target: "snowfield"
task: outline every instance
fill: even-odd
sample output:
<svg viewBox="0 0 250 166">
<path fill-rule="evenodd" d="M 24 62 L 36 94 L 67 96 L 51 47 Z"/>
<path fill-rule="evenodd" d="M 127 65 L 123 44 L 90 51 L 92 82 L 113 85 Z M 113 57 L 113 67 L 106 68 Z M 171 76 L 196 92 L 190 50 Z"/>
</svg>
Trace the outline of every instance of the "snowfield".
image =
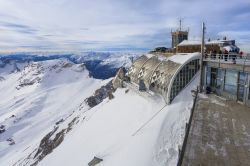
<svg viewBox="0 0 250 166">
<path fill-rule="evenodd" d="M 72 113 L 79 104 L 87 97 L 91 95 L 96 89 L 102 85 L 102 81 L 89 78 L 88 72 L 82 64 L 74 64 L 66 60 L 52 60 L 48 61 L 20 64 L 16 65 L 23 70 L 20 72 L 13 71 L 13 63 L 8 64 L 5 68 L 0 68 L 0 75 L 6 79 L 0 83 L 0 124 L 5 126 L 6 131 L 0 135 L 0 163 L 4 163 L 10 156 L 10 161 L 16 161 L 12 158 L 17 154 L 20 153 L 34 142 L 36 143 L 53 127 L 56 122 Z M 10 146 L 9 141 L 5 141 L 11 137 L 15 142 L 15 145 Z M 3 164 L 7 166 L 12 164 Z"/>
<path fill-rule="evenodd" d="M 71 165 L 78 166 L 87 165 L 95 156 L 104 159 L 98 166 L 155 166 L 176 165 L 178 157 L 178 149 L 181 145 L 183 140 L 185 128 L 185 124 L 188 120 L 193 101 L 191 90 L 195 89 L 198 82 L 198 78 L 196 78 L 175 98 L 171 105 L 166 106 L 162 97 L 157 95 L 150 96 L 144 95 L 140 95 L 136 90 L 125 88 L 115 90 L 113 99 L 107 98 L 95 107 L 91 108 L 83 101 L 88 97 L 92 96 L 96 90 L 107 83 L 110 79 L 102 81 L 97 79 L 90 78 L 89 73 L 83 64 L 77 64 L 65 59 L 57 59 L 38 62 L 22 63 L 11 63 L 0 69 L 0 90 L 0 124 L 5 126 L 6 131 L 0 134 L 0 160 L 1 166 L 22 165 L 28 165 L 37 164 L 43 166 L 66 166 Z M 45 156 L 43 140 L 56 143 L 51 152 Z M 162 111 L 143 128 L 135 134 L 138 129 L 162 108 Z M 51 134 L 48 140 L 43 139 L 49 132 Z M 43 158 L 37 162 L 40 156 Z"/>
</svg>

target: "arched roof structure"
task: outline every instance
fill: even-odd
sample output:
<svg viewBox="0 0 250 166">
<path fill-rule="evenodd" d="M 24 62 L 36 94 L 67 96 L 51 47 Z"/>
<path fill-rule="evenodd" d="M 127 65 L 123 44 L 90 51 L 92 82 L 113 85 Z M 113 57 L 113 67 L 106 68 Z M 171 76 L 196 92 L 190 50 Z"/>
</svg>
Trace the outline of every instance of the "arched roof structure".
<svg viewBox="0 0 250 166">
<path fill-rule="evenodd" d="M 138 58 L 129 69 L 128 75 L 131 79 L 131 81 L 138 84 L 139 80 L 143 80 L 146 87 L 148 89 L 161 94 L 163 96 L 167 103 L 170 103 L 173 99 L 192 79 L 199 69 L 199 61 L 201 54 L 199 53 L 192 53 L 188 54 L 178 54 L 167 58 L 159 56 L 151 56 L 153 55 L 148 56 L 144 55 Z"/>
</svg>

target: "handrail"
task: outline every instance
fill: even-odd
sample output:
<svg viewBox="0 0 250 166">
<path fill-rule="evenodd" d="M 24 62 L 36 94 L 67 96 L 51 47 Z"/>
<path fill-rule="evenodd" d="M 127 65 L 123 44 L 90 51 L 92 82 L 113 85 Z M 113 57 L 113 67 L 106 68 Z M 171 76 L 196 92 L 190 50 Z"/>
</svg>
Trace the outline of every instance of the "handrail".
<svg viewBox="0 0 250 166">
<path fill-rule="evenodd" d="M 250 64 L 250 60 L 248 54 L 231 53 L 229 53 L 231 52 L 222 54 L 212 53 L 205 53 L 205 56 L 203 60 L 206 61 L 217 62 L 221 63 L 223 62 L 236 64 L 239 63 L 244 63 L 249 62 Z"/>
<path fill-rule="evenodd" d="M 179 150 L 179 156 L 177 164 L 177 166 L 181 166 L 183 161 L 184 156 L 187 144 L 188 137 L 190 130 L 193 117 L 194 112 L 197 99 L 198 93 L 198 89 L 199 91 L 198 86 L 195 93 L 195 96 L 193 104 L 191 111 L 191 112 L 190 116 L 189 121 L 186 125 L 186 130 L 182 146 L 181 150 Z"/>
</svg>

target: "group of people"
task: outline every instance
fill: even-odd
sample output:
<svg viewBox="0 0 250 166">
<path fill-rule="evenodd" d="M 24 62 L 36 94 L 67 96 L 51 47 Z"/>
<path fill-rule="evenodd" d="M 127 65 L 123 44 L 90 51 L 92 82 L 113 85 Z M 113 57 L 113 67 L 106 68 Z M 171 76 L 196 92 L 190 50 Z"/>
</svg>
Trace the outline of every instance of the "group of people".
<svg viewBox="0 0 250 166">
<path fill-rule="evenodd" d="M 242 51 L 238 52 L 229 52 L 229 51 L 225 49 L 224 51 L 219 50 L 218 53 L 216 50 L 210 51 L 210 53 L 205 52 L 205 59 L 207 59 L 210 55 L 210 57 L 212 60 L 219 59 L 223 60 L 228 61 L 229 58 L 232 59 L 233 63 L 236 63 L 237 55 L 239 55 L 239 58 L 242 59 L 243 53 Z"/>
</svg>

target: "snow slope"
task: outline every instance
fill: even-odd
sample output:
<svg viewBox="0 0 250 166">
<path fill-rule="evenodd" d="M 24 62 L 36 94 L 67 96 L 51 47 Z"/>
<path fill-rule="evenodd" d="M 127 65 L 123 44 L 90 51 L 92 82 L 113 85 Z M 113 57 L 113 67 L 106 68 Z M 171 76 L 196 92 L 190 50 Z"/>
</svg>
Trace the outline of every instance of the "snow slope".
<svg viewBox="0 0 250 166">
<path fill-rule="evenodd" d="M 80 64 L 76 64 L 64 59 L 58 59 L 56 60 L 51 60 L 38 62 L 24 63 L 18 63 L 17 66 L 22 70 L 19 72 L 13 72 L 13 62 L 8 63 L 4 68 L 0 68 L 0 76 L 5 78 L 0 83 L 0 125 L 4 125 L 6 130 L 4 133 L 0 134 L 0 163 L 6 163 L 15 161 L 15 155 L 19 153 L 33 144 L 39 142 L 44 135 L 54 127 L 54 124 L 61 119 L 66 117 L 74 111 L 76 107 L 82 103 L 85 98 L 91 95 L 99 87 L 103 84 L 102 81 L 89 78 L 89 74 L 84 65 Z M 13 139 L 16 145 L 9 145 L 9 138 Z"/>
<path fill-rule="evenodd" d="M 184 136 L 185 124 L 188 120 L 193 100 L 191 90 L 197 86 L 198 78 L 192 81 L 174 100 L 171 105 L 166 106 L 164 101 L 159 95 L 141 95 L 132 89 L 117 89 L 113 99 L 105 99 L 103 102 L 92 108 L 88 107 L 84 100 L 93 94 L 95 90 L 110 80 L 101 81 L 89 77 L 89 74 L 84 65 L 80 64 L 76 64 L 66 59 L 56 59 L 43 61 L 26 63 L 16 63 L 16 66 L 12 62 L 3 68 L 0 68 L 0 76 L 4 78 L 0 83 L 0 125 L 5 125 L 6 131 L 0 135 L 0 164 L 6 166 L 15 165 L 27 165 L 36 164 L 44 166 L 50 166 L 59 165 L 66 166 L 70 165 L 79 166 L 86 165 L 96 156 L 102 158 L 104 161 L 97 165 L 104 166 L 151 166 L 176 165 L 178 156 L 178 146 L 181 145 Z M 47 142 L 56 142 L 61 141 L 54 149 L 39 162 L 36 160 L 44 154 L 43 143 L 49 133 L 52 133 Z M 136 134 L 134 134 L 143 124 L 162 108 L 163 109 L 152 121 Z M 12 138 L 15 143 L 14 145 L 8 145 L 12 142 L 7 140 L 8 138 Z M 16 67 L 21 71 L 16 71 Z"/>
<path fill-rule="evenodd" d="M 188 120 L 193 100 L 190 91 L 196 87 L 197 79 L 196 79 L 174 100 L 172 104 L 166 107 L 160 112 L 156 118 L 152 120 L 149 124 L 134 136 L 133 135 L 136 130 L 155 113 L 165 105 L 164 100 L 157 98 L 158 99 L 145 98 L 132 91 L 125 93 L 126 89 L 118 89 L 115 93 L 115 98 L 111 100 L 106 100 L 99 105 L 91 109 L 85 120 L 75 128 L 73 132 L 68 135 L 64 141 L 54 152 L 39 163 L 39 165 L 45 166 L 52 165 L 75 165 L 73 166 L 87 165 L 93 158 L 95 156 L 102 158 L 104 161 L 98 165 L 103 166 L 151 166 L 176 165 L 178 154 L 178 146 L 182 144 L 184 133 L 185 124 Z"/>
</svg>

